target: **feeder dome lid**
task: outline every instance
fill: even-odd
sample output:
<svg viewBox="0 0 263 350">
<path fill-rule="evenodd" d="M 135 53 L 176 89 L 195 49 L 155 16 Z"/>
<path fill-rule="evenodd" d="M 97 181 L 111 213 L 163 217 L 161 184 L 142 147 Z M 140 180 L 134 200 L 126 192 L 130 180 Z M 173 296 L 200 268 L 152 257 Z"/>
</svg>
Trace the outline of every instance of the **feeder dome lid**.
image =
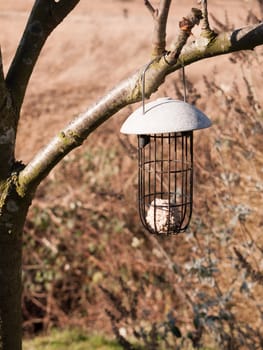
<svg viewBox="0 0 263 350">
<path fill-rule="evenodd" d="M 160 98 L 152 102 L 145 104 L 145 110 L 143 113 L 143 106 L 134 111 L 123 124 L 120 131 L 126 134 L 153 134 L 188 131 L 206 128 L 211 126 L 211 121 L 205 114 L 195 107 L 183 101 L 172 99 L 168 97 Z"/>
</svg>

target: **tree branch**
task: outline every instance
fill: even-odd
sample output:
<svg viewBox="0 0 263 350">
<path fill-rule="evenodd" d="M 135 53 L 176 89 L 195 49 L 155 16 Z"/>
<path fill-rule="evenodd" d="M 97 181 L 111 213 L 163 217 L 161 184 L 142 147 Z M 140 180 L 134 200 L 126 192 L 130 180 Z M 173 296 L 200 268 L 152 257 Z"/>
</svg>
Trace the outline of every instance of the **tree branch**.
<svg viewBox="0 0 263 350">
<path fill-rule="evenodd" d="M 1 46 L 0 49 L 0 121 L 3 118 L 2 113 L 4 106 L 6 98 L 6 92 L 7 94 L 6 88 L 4 74 L 3 68 L 2 55 Z"/>
<path fill-rule="evenodd" d="M 208 17 L 207 0 L 200 0 L 202 13 L 202 25 L 201 27 L 202 33 L 201 35 L 210 39 L 213 39 L 217 34 L 212 30 L 211 30 Z"/>
<path fill-rule="evenodd" d="M 14 151 L 16 131 L 16 127 L 14 121 L 15 112 L 13 111 L 10 95 L 6 87 L 3 69 L 1 49 L 0 50 L 0 188 L 1 186 L 1 181 L 6 179 L 10 175 L 14 160 Z"/>
<path fill-rule="evenodd" d="M 166 29 L 168 16 L 171 3 L 171 0 L 161 0 L 160 4 L 159 9 L 154 9 L 149 0 L 145 0 L 144 2 L 146 6 L 149 10 L 154 20 L 153 46 L 152 51 L 152 55 L 153 57 L 157 57 L 161 55 L 165 52 L 166 44 Z"/>
<path fill-rule="evenodd" d="M 139 91 L 138 76 L 134 74 L 134 76 L 120 84 L 96 104 L 75 119 L 52 140 L 47 147 L 44 148 L 26 167 L 19 175 L 19 185 L 18 192 L 23 196 L 27 190 L 33 187 L 34 189 L 56 164 L 71 150 L 81 145 L 85 138 L 100 125 L 111 116 L 125 106 L 136 101 L 139 101 Z"/>
<path fill-rule="evenodd" d="M 18 184 L 18 191 L 22 196 L 29 190 L 36 187 L 55 165 L 67 154 L 73 149 L 79 146 L 87 136 L 105 121 L 125 106 L 137 102 L 141 99 L 141 78 L 144 66 L 132 76 L 113 89 L 109 94 L 104 97 L 96 104 L 78 117 L 55 137 L 46 148 L 43 149 L 25 168 L 19 175 Z M 163 82 L 167 75 L 181 68 L 181 60 L 186 65 L 202 59 L 241 50 L 250 50 L 259 45 L 263 45 L 263 23 L 239 29 L 232 32 L 222 33 L 212 40 L 200 36 L 196 41 L 184 46 L 183 51 L 179 46 L 180 60 L 176 61 L 173 65 L 168 60 L 171 54 L 165 57 L 164 55 L 158 58 L 149 66 L 145 79 L 145 93 L 146 97 L 150 96 Z M 178 55 L 174 49 L 173 51 L 174 58 Z"/>
<path fill-rule="evenodd" d="M 170 66 L 175 64 L 180 54 L 182 49 L 186 43 L 188 38 L 191 34 L 191 31 L 195 25 L 198 25 L 202 17 L 202 13 L 199 9 L 193 8 L 192 7 L 191 11 L 188 16 L 184 17 L 183 18 L 179 23 L 179 28 L 180 30 L 177 39 L 170 52 L 167 53 L 166 58 L 166 59 Z"/>
<path fill-rule="evenodd" d="M 0 93 L 2 94 L 5 90 L 5 82 L 3 68 L 2 55 L 2 51 L 0 46 Z M 0 94 L 0 107 L 2 104 L 2 97 Z"/>
<path fill-rule="evenodd" d="M 58 1 L 52 0 L 36 0 L 31 12 L 30 16 L 23 34 L 19 45 L 7 75 L 6 80 L 6 84 L 12 96 L 13 102 L 17 111 L 17 117 L 18 119 L 20 109 L 22 104 L 27 86 L 31 75 L 41 50 L 48 36 L 78 3 L 81 0 L 62 0 Z"/>
<path fill-rule="evenodd" d="M 154 17 L 154 16 L 156 12 L 156 11 L 152 5 L 149 0 L 145 0 L 144 2 L 146 7 L 147 7 L 153 17 Z"/>
<path fill-rule="evenodd" d="M 181 67 L 181 61 L 185 65 L 189 65 L 193 63 L 202 59 L 208 58 L 243 50 L 252 50 L 256 47 L 263 44 L 263 22 L 260 23 L 255 25 L 249 26 L 232 31 L 227 32 L 223 32 L 219 34 L 214 38 L 212 40 L 201 36 L 191 43 L 184 46 L 182 50 L 181 54 L 179 58 L 180 61 L 175 63 L 174 65 L 170 67 L 169 74 Z"/>
<path fill-rule="evenodd" d="M 207 1 L 208 0 L 201 0 L 201 4 L 203 20 L 202 30 L 206 30 L 208 31 L 212 30 L 210 28 L 208 17 L 207 2 Z"/>
</svg>

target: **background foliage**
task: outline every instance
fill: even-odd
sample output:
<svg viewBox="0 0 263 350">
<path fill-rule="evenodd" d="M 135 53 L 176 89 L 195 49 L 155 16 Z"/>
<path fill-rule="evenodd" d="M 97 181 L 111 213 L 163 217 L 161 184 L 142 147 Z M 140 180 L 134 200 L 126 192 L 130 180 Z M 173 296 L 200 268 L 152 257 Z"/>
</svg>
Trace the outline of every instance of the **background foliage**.
<svg viewBox="0 0 263 350">
<path fill-rule="evenodd" d="M 93 133 L 82 148 L 69 155 L 43 183 L 38 192 L 26 224 L 24 246 L 23 283 L 24 287 L 23 300 L 24 330 L 28 333 L 34 333 L 54 327 L 70 327 L 75 326 L 90 330 L 102 329 L 107 333 L 113 332 L 124 349 L 138 349 L 143 345 L 148 349 L 186 349 L 190 347 L 211 346 L 222 349 L 259 349 L 263 347 L 262 325 L 263 313 L 262 296 L 263 274 L 262 258 L 263 252 L 262 225 L 263 160 L 262 156 L 263 112 L 258 89 L 253 80 L 253 71 L 262 79 L 263 50 L 259 48 L 254 53 L 236 53 L 229 58 L 234 68 L 239 67 L 240 77 L 225 87 L 220 81 L 220 71 L 214 71 L 213 76 L 204 76 L 201 86 L 197 88 L 190 78 L 187 82 L 189 102 L 195 104 L 213 119 L 213 128 L 195 134 L 195 179 L 194 214 L 190 230 L 176 237 L 151 236 L 146 233 L 139 222 L 136 205 L 136 190 L 137 178 L 135 140 L 118 134 L 120 124 L 130 111 L 126 110 L 121 118 L 106 123 L 104 128 Z M 170 78 L 159 93 L 181 98 L 182 85 L 180 74 Z M 227 16 L 223 24 L 214 17 L 214 26 L 232 26 Z M 247 17 L 248 22 L 258 20 L 252 10 Z"/>
</svg>

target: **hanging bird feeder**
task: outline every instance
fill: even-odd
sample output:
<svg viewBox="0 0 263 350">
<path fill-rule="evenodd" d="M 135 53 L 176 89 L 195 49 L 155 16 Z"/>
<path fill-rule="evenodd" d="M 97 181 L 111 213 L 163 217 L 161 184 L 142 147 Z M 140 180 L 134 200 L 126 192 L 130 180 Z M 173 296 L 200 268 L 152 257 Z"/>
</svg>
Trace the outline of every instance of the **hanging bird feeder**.
<svg viewBox="0 0 263 350">
<path fill-rule="evenodd" d="M 122 126 L 121 132 L 127 134 L 134 134 L 138 135 L 138 191 L 139 211 L 141 220 L 145 228 L 152 233 L 163 234 L 177 234 L 186 230 L 190 222 L 192 213 L 193 193 L 193 131 L 199 129 L 206 128 L 211 125 L 211 121 L 197 108 L 183 101 L 175 100 L 168 98 L 162 98 L 144 105 L 132 113 Z"/>
</svg>

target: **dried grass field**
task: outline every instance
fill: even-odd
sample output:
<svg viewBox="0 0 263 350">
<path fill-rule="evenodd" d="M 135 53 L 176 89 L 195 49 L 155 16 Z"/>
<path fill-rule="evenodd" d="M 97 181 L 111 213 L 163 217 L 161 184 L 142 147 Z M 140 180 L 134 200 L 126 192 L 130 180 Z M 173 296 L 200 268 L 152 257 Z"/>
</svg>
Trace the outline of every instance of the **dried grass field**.
<svg viewBox="0 0 263 350">
<path fill-rule="evenodd" d="M 138 105 L 125 108 L 93 133 L 81 148 L 69 154 L 41 185 L 32 204 L 24 235 L 23 297 L 22 301 L 25 332 L 33 334 L 56 327 L 79 327 L 93 331 L 99 330 L 111 335 L 112 329 L 119 340 L 125 339 L 143 344 L 148 349 L 156 349 L 163 338 L 167 348 L 175 349 L 175 343 L 183 349 L 189 346 L 212 346 L 216 349 L 261 349 L 263 345 L 263 233 L 262 205 L 263 201 L 263 146 L 262 73 L 263 51 L 261 47 L 253 51 L 214 58 L 196 63 L 186 69 L 188 103 L 193 103 L 210 117 L 213 123 L 212 128 L 195 133 L 195 165 L 194 208 L 191 226 L 188 232 L 174 237 L 151 236 L 142 228 L 137 211 L 137 178 L 136 139 L 119 134 L 120 125 Z M 32 77 L 23 108 L 17 142 L 17 158 L 27 162 L 56 133 L 75 116 L 104 95 L 107 91 L 150 59 L 152 21 L 141 0 L 111 0 L 96 2 L 83 0 L 76 9 L 51 36 L 44 49 Z M 0 40 L 6 72 L 13 55 L 33 2 L 29 0 L 19 1 L 0 2 Z M 239 27 L 262 18 L 259 1 L 225 1 L 209 0 L 209 11 L 212 15 L 211 24 L 216 29 Z M 152 99 L 163 96 L 182 99 L 182 73 L 178 72 L 169 77 Z M 171 41 L 181 18 L 197 2 L 188 0 L 183 2 L 174 1 L 167 35 Z"/>
</svg>

